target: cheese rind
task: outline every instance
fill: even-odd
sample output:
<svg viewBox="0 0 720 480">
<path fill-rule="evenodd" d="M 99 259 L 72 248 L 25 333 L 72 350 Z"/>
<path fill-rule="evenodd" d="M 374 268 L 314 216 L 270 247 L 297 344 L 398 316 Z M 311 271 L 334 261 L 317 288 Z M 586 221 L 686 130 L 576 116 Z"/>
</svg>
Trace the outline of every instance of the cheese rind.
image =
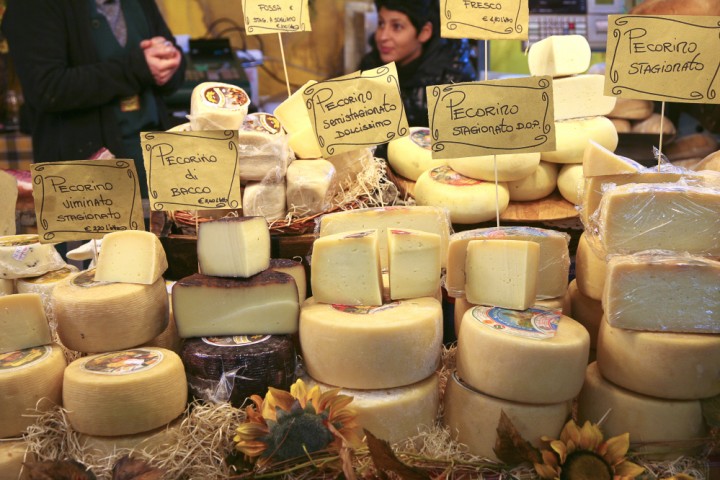
<svg viewBox="0 0 720 480">
<path fill-rule="evenodd" d="M 571 318 L 577 321 L 585 327 L 590 336 L 590 349 L 596 349 L 599 329 L 603 318 L 603 314 L 602 303 L 598 300 L 593 299 L 586 296 L 579 290 L 577 280 L 575 279 L 569 283 L 567 295 L 571 304 Z"/>
<path fill-rule="evenodd" d="M 11 295 L 0 296 L 0 329 L 3 333 L 0 337 L 0 353 L 4 353 L 48 344 L 52 341 L 50 329 L 40 295 L 35 293 L 20 293 Z"/>
<path fill-rule="evenodd" d="M 388 143 L 387 151 L 388 161 L 393 170 L 405 178 L 414 181 L 426 170 L 445 165 L 449 162 L 443 159 L 433 159 L 432 157 L 430 128 L 424 127 L 410 127 L 408 135 L 393 140 Z"/>
<path fill-rule="evenodd" d="M 473 240 L 468 243 L 465 268 L 466 276 L 465 292 L 467 300 L 472 303 L 518 310 L 525 310 L 533 304 L 536 299 L 539 257 L 539 244 L 529 240 L 494 239 L 496 240 Z"/>
<path fill-rule="evenodd" d="M 95 276 L 95 281 L 134 283 L 151 285 L 158 281 L 168 267 L 165 251 L 158 237 L 150 232 L 135 230 L 126 230 L 107 234 L 103 237 L 101 251 L 97 261 Z"/>
<path fill-rule="evenodd" d="M 557 183 L 558 190 L 563 198 L 574 205 L 580 205 L 582 201 L 582 189 L 584 185 L 583 169 L 581 164 L 566 164 L 561 167 L 558 174 Z"/>
<path fill-rule="evenodd" d="M 616 97 L 603 95 L 605 76 L 600 74 L 582 74 L 553 80 L 553 93 L 554 117 L 556 121 L 568 119 L 608 115 L 616 105 Z"/>
<path fill-rule="evenodd" d="M 589 242 L 592 238 L 584 231 L 580 236 L 576 252 L 575 263 L 575 271 L 577 287 L 582 294 L 594 300 L 601 301 L 607 272 L 607 263 L 604 257 L 600 257 L 594 249 L 590 246 Z"/>
<path fill-rule="evenodd" d="M 540 153 L 534 152 L 528 153 L 493 155 L 456 158 L 447 160 L 448 165 L 455 171 L 461 174 L 471 178 L 493 182 L 495 181 L 495 169 L 497 165 L 497 180 L 501 182 L 514 181 L 520 180 L 533 174 L 536 170 L 540 162 Z"/>
<path fill-rule="evenodd" d="M 314 159 L 312 160 L 295 160 L 288 167 L 286 178 L 287 185 L 286 196 L 287 207 L 288 211 L 300 216 L 312 215 L 320 213 L 330 208 L 337 188 L 337 183 L 335 167 L 329 161 L 322 159 Z"/>
<path fill-rule="evenodd" d="M 559 77 L 585 73 L 589 67 L 591 59 L 591 48 L 586 38 L 581 35 L 552 35 L 532 44 L 529 49 L 528 56 L 528 66 L 531 75 L 536 76 L 548 75 L 554 77 Z"/>
<path fill-rule="evenodd" d="M 289 259 L 281 258 L 279 259 L 271 259 L 270 261 L 269 270 L 285 273 L 291 275 L 295 281 L 298 291 L 299 303 L 302 303 L 307 297 L 307 277 L 304 264 L 302 262 Z"/>
<path fill-rule="evenodd" d="M 0 236 L 0 279 L 12 279 L 34 277 L 65 267 L 65 262 L 52 244 L 40 244 L 38 235 L 34 234 Z"/>
<path fill-rule="evenodd" d="M 438 234 L 408 229 L 387 229 L 388 254 L 389 258 L 389 293 L 392 300 L 423 297 L 436 295 L 440 287 L 441 259 L 441 240 Z"/>
<path fill-rule="evenodd" d="M 204 275 L 223 277 L 235 277 L 248 278 L 269 268 L 271 244 L 269 230 L 266 218 L 258 216 L 254 217 L 245 216 L 243 217 L 226 217 L 199 224 L 197 246 L 197 251 L 200 270 Z"/>
<path fill-rule="evenodd" d="M 615 126 L 607 117 L 601 116 L 594 117 L 555 121 L 556 139 L 556 147 L 555 151 L 541 152 L 542 161 L 565 164 L 582 164 L 586 147 L 593 141 L 606 148 L 614 151 L 618 144 L 619 138 Z"/>
<path fill-rule="evenodd" d="M 532 201 L 541 199 L 551 194 L 557 186 L 558 168 L 557 164 L 541 161 L 533 174 L 520 180 L 516 181 L 507 182 L 507 186 L 509 194 L 509 199 L 513 201 Z"/>
<path fill-rule="evenodd" d="M 589 354 L 590 339 L 587 330 L 575 320 L 552 311 L 534 307 L 524 311 L 485 307 L 475 307 L 465 313 L 459 331 L 456 359 L 458 375 L 472 387 L 489 395 L 512 401 L 535 404 L 545 404 L 563 402 L 571 399 L 580 391 Z"/>
<path fill-rule="evenodd" d="M 313 378 L 320 382 L 345 388 L 362 389 L 376 389 L 393 388 L 412 384 L 431 376 L 439 364 L 442 346 L 442 305 L 436 299 L 427 297 L 395 302 L 378 307 L 350 306 L 320 304 L 311 296 L 303 303 L 300 316 L 300 343 L 307 373 Z"/>
<path fill-rule="evenodd" d="M 248 114 L 243 120 L 238 136 L 237 152 L 239 177 L 243 182 L 252 181 L 270 183 L 280 183 L 285 176 L 290 155 L 287 138 L 278 119 L 274 116 L 263 112 Z"/>
<path fill-rule="evenodd" d="M 287 334 L 296 333 L 298 326 L 298 296 L 296 284 L 292 276 L 284 273 L 267 270 L 248 278 L 224 278 L 207 276 L 202 274 L 194 274 L 177 281 L 172 288 L 172 307 L 179 334 L 181 338 L 236 335 Z"/>
<path fill-rule="evenodd" d="M 668 399 L 695 399 L 711 397 L 720 394 L 720 336 L 716 335 L 681 333 L 636 331 L 613 327 L 605 319 L 600 325 L 597 350 L 597 362 L 603 376 L 615 384 L 641 394 Z"/>
</svg>

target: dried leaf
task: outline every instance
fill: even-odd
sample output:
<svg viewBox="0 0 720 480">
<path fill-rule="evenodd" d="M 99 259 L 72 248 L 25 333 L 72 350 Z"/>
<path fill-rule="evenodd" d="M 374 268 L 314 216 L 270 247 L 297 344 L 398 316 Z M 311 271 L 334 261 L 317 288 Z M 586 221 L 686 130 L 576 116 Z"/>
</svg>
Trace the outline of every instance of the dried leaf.
<svg viewBox="0 0 720 480">
<path fill-rule="evenodd" d="M 138 459 L 133 459 L 126 455 L 119 459 L 115 464 L 113 468 L 112 477 L 113 480 L 159 480 L 162 476 L 164 472 L 161 470 L 150 466 L 146 461 Z"/>
<path fill-rule="evenodd" d="M 526 462 L 535 463 L 542 463 L 542 457 L 540 451 L 522 437 L 508 416 L 502 410 L 496 431 L 498 435 L 493 450 L 499 459 L 503 462 L 510 465 L 515 465 Z"/>
<path fill-rule="evenodd" d="M 720 395 L 717 396 L 701 400 L 702 408 L 703 415 L 707 423 L 711 427 L 720 427 Z"/>
<path fill-rule="evenodd" d="M 75 461 L 46 461 L 44 462 L 33 462 L 25 463 L 24 465 L 28 472 L 28 478 L 31 480 L 96 480 L 95 475 L 82 464 Z"/>
<path fill-rule="evenodd" d="M 368 431 L 364 429 L 371 457 L 377 469 L 381 471 L 389 471 L 397 474 L 404 480 L 429 480 L 430 476 L 424 472 L 402 463 L 395 455 L 388 442 L 378 439 Z"/>
</svg>

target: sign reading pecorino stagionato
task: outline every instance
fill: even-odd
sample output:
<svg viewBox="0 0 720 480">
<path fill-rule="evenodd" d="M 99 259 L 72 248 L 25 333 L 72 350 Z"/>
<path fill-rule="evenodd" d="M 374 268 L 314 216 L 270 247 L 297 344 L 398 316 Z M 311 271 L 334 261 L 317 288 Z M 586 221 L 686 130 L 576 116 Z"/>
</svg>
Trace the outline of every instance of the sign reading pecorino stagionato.
<svg viewBox="0 0 720 480">
<path fill-rule="evenodd" d="M 529 6 L 529 0 L 441 0 L 441 37 L 446 38 L 466 38 L 482 40 L 509 39 L 528 40 Z"/>
<path fill-rule="evenodd" d="M 308 0 L 243 0 L 243 9 L 245 24 L 245 31 L 249 35 L 290 32 L 296 32 L 311 31 L 311 25 L 309 17 Z"/>
<path fill-rule="evenodd" d="M 528 77 L 427 87 L 429 122 L 432 140 L 432 157 L 440 159 L 458 158 L 484 155 L 551 151 L 555 150 L 555 131 L 552 90 L 552 78 L 548 76 L 533 76 Z"/>
<path fill-rule="evenodd" d="M 720 16 L 647 16 L 609 15 L 607 50 L 605 95 L 628 98 L 687 103 L 720 103 L 720 71 Z"/>
<path fill-rule="evenodd" d="M 144 163 L 147 174 L 151 210 L 218 209 L 231 209 L 240 208 L 241 202 L 240 179 L 238 156 L 238 130 L 208 130 L 196 132 L 143 132 L 140 137 L 143 151 Z"/>
<path fill-rule="evenodd" d="M 101 160 L 85 160 L 38 163 L 31 166 L 33 186 L 33 191 L 39 239 L 41 243 L 54 243 L 68 241 L 98 239 L 111 232 L 125 230 L 144 230 L 142 203 L 136 169 L 133 160 L 121 159 L 105 159 Z"/>
</svg>

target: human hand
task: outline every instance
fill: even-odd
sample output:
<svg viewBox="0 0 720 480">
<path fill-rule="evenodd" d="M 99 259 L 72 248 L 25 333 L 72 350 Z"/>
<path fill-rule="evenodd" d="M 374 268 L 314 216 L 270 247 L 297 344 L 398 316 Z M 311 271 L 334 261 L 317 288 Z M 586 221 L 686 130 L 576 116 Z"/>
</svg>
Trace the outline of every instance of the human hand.
<svg viewBox="0 0 720 480">
<path fill-rule="evenodd" d="M 179 67 L 181 62 L 181 55 L 178 49 L 169 41 L 162 37 L 153 37 L 153 38 L 140 41 L 140 46 L 143 50 L 147 64 L 157 85 L 161 86 L 168 82 Z"/>
</svg>

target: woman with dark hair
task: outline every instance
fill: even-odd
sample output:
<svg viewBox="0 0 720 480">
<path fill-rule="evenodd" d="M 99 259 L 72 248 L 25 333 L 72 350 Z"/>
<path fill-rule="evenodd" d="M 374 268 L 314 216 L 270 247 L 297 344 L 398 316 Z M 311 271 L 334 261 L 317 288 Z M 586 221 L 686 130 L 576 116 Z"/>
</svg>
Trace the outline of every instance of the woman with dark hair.
<svg viewBox="0 0 720 480">
<path fill-rule="evenodd" d="M 476 79 L 476 72 L 470 61 L 470 48 L 467 40 L 453 40 L 440 38 L 439 5 L 437 0 L 375 0 L 378 17 L 378 27 L 370 42 L 372 49 L 361 61 L 360 69 L 368 70 L 394 61 L 398 70 L 400 89 L 409 126 L 428 126 L 426 86 L 437 85 L 472 81 Z"/>
</svg>

